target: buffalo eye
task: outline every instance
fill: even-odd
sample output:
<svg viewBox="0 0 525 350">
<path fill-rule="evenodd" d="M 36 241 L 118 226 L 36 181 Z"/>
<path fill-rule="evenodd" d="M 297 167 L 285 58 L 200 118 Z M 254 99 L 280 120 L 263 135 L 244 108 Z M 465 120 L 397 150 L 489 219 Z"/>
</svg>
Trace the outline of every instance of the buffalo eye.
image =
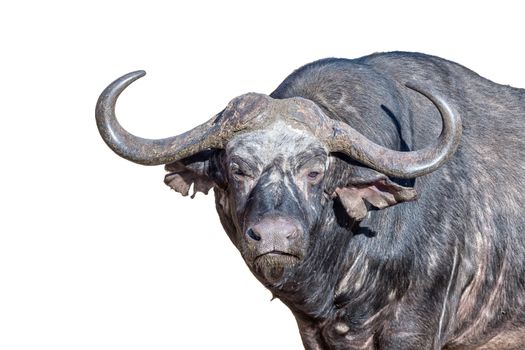
<svg viewBox="0 0 525 350">
<path fill-rule="evenodd" d="M 234 171 L 233 169 L 233 174 L 237 176 L 245 176 L 245 173 L 240 169 L 235 169 Z"/>
<path fill-rule="evenodd" d="M 306 176 L 308 182 L 313 185 L 317 184 L 321 179 L 323 175 L 323 172 L 318 170 L 311 170 L 313 171 L 309 171 Z"/>
<path fill-rule="evenodd" d="M 232 163 L 230 169 L 231 173 L 233 176 L 235 178 L 240 180 L 246 177 L 250 177 L 250 175 L 241 169 L 239 165 L 235 163 Z"/>
<path fill-rule="evenodd" d="M 311 180 L 316 180 L 320 174 L 320 173 L 316 171 L 312 171 L 308 173 L 308 178 Z"/>
</svg>

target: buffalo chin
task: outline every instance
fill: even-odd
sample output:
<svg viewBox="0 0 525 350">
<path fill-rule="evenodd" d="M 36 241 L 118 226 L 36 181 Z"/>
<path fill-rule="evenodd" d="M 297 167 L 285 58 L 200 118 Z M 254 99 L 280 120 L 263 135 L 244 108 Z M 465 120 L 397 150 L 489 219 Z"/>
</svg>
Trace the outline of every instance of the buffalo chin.
<svg viewBox="0 0 525 350">
<path fill-rule="evenodd" d="M 281 252 L 273 252 L 258 256 L 254 261 L 253 265 L 254 271 L 257 275 L 263 278 L 270 283 L 274 283 L 280 280 L 284 274 L 285 268 L 294 266 L 298 263 L 300 259 L 294 255 Z"/>
</svg>

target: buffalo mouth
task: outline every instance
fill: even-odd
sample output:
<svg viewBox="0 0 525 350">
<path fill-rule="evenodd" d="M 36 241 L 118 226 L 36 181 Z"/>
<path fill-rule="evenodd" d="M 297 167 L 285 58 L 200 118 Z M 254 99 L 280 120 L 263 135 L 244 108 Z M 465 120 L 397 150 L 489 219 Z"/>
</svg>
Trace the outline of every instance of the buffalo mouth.
<svg viewBox="0 0 525 350">
<path fill-rule="evenodd" d="M 279 280 L 282 276 L 285 268 L 294 266 L 301 260 L 299 256 L 295 254 L 287 252 L 279 251 L 274 250 L 257 256 L 253 262 L 254 269 L 256 273 L 265 279 L 270 282 L 275 282 Z"/>
</svg>

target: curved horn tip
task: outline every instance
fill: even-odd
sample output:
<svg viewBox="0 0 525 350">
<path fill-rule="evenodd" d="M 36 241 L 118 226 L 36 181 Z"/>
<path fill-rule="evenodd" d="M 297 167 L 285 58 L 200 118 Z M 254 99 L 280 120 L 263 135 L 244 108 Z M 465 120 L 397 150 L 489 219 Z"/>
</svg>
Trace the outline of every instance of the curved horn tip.
<svg viewBox="0 0 525 350">
<path fill-rule="evenodd" d="M 450 106 L 445 100 L 441 94 L 429 88 L 425 88 L 421 86 L 416 82 L 410 81 L 404 84 L 407 88 L 420 94 L 424 96 L 432 102 L 438 109 L 441 113 L 445 112 L 447 114 L 452 117 L 450 122 L 455 122 L 459 123 L 459 128 L 461 131 L 461 120 L 459 115 L 452 110 Z"/>
<path fill-rule="evenodd" d="M 136 76 L 138 78 L 140 78 L 146 75 L 146 71 L 144 70 L 138 70 L 128 73 L 129 75 Z"/>
<path fill-rule="evenodd" d="M 424 87 L 417 82 L 415 81 L 409 81 L 404 84 L 405 87 L 418 93 L 421 94 L 426 97 L 432 101 L 434 96 L 435 99 L 443 100 L 440 94 L 428 87 Z"/>
<path fill-rule="evenodd" d="M 97 110 L 99 107 L 103 107 L 103 101 L 114 100 L 113 103 L 114 103 L 122 91 L 132 83 L 146 75 L 146 72 L 143 70 L 138 70 L 126 74 L 118 78 L 108 85 L 101 94 L 97 103 Z"/>
<path fill-rule="evenodd" d="M 409 81 L 405 83 L 404 86 L 412 90 L 417 92 L 422 93 L 422 91 L 425 91 L 417 82 L 413 81 Z"/>
<path fill-rule="evenodd" d="M 126 74 L 122 76 L 115 81 L 119 81 L 128 80 L 130 81 L 130 83 L 145 76 L 146 75 L 146 71 L 142 70 L 138 70 Z"/>
</svg>

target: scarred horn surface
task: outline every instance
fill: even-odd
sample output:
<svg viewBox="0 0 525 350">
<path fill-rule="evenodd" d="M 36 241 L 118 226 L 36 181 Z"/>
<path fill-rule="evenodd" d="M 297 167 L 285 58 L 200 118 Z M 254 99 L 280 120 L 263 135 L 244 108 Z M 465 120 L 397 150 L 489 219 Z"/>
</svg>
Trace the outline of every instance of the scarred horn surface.
<svg viewBox="0 0 525 350">
<path fill-rule="evenodd" d="M 347 124 L 337 121 L 333 124 L 333 134 L 326 140 L 332 152 L 341 152 L 366 165 L 389 176 L 393 176 L 401 178 L 413 178 L 427 174 L 437 169 L 453 155 L 459 144 L 462 132 L 462 123 L 459 115 L 453 112 L 443 98 L 436 94 L 432 94 L 419 87 L 407 83 L 407 87 L 427 97 L 437 107 L 442 119 L 442 130 L 438 139 L 424 149 L 407 152 L 401 152 L 385 148 L 372 142 Z"/>
<path fill-rule="evenodd" d="M 205 123 L 198 126 L 191 130 L 176 136 L 160 139 L 147 139 L 135 136 L 125 130 L 119 123 L 115 115 L 115 104 L 122 91 L 132 83 L 147 74 L 143 71 L 135 71 L 122 76 L 109 85 L 101 94 L 96 105 L 96 120 L 99 131 L 106 144 L 118 155 L 133 162 L 145 165 L 157 165 L 170 163 L 197 153 L 206 149 L 223 148 L 226 142 L 230 139 L 232 134 L 243 130 L 250 125 L 251 118 L 261 115 L 267 104 L 267 100 L 256 94 L 248 94 L 252 98 L 235 99 L 230 103 L 225 112 L 215 116 Z M 253 126 L 258 126 L 255 122 Z"/>
<path fill-rule="evenodd" d="M 223 111 L 205 123 L 177 136 L 161 139 L 146 139 L 135 136 L 124 130 L 117 120 L 115 114 L 115 104 L 121 92 L 134 81 L 144 76 L 145 71 L 136 71 L 123 76 L 112 83 L 100 95 L 96 108 L 96 120 L 101 136 L 111 149 L 124 158 L 137 163 L 147 165 L 168 164 L 207 149 L 222 149 L 235 133 L 265 128 L 276 120 L 283 120 L 293 127 L 307 130 L 326 144 L 331 152 L 341 152 L 366 165 L 389 176 L 404 178 L 412 178 L 427 174 L 435 170 L 450 158 L 457 148 L 461 137 L 461 119 L 439 95 L 428 93 L 423 89 L 410 85 L 406 86 L 424 95 L 437 107 L 442 119 L 442 131 L 439 137 L 434 143 L 423 149 L 409 152 L 401 152 L 385 148 L 371 141 L 347 124 L 330 118 L 312 101 L 298 97 L 280 100 L 261 94 L 249 93 L 233 99 Z"/>
</svg>

